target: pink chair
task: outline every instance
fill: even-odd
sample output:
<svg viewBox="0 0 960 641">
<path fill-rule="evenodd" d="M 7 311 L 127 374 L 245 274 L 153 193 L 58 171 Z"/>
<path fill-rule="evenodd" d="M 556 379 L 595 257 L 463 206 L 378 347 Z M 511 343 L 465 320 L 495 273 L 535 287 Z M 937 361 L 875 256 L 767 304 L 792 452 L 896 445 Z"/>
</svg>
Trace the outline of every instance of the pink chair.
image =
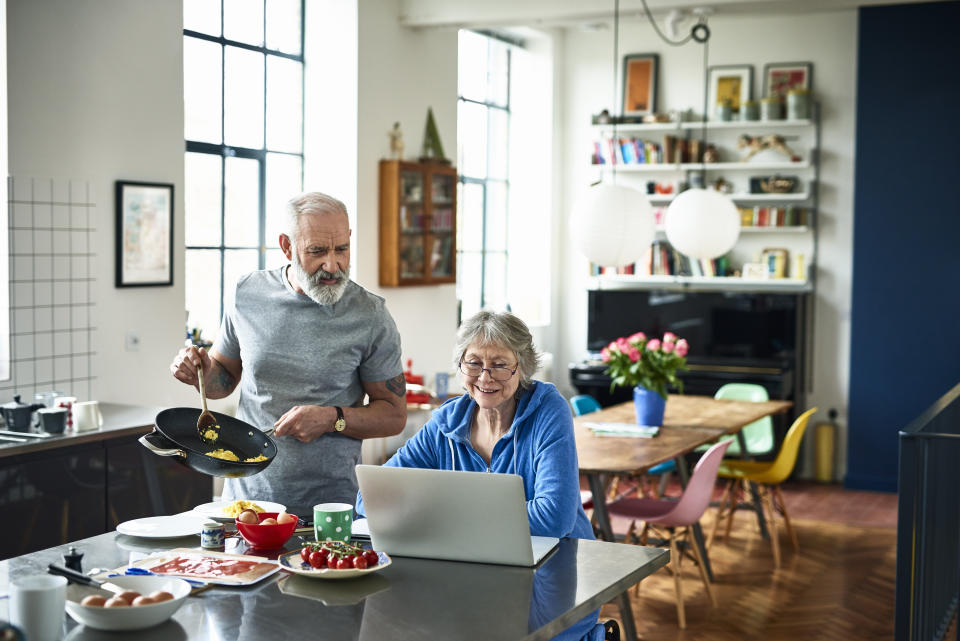
<svg viewBox="0 0 960 641">
<path fill-rule="evenodd" d="M 634 519 L 627 534 L 627 541 L 646 545 L 649 529 L 665 530 L 663 543 L 670 547 L 670 561 L 668 566 L 674 577 L 679 627 L 686 628 L 680 569 L 683 555 L 677 542 L 682 538 L 686 539 L 686 548 L 693 551 L 693 560 L 697 563 L 700 575 L 712 604 L 715 608 L 717 603 L 705 570 L 703 559 L 692 535 L 692 526 L 698 522 L 708 506 L 711 499 L 720 464 L 731 441 L 727 440 L 713 445 L 698 462 L 679 500 L 672 500 L 641 498 L 624 498 L 607 504 L 609 514 Z M 645 522 L 639 536 L 635 527 L 637 520 Z"/>
</svg>

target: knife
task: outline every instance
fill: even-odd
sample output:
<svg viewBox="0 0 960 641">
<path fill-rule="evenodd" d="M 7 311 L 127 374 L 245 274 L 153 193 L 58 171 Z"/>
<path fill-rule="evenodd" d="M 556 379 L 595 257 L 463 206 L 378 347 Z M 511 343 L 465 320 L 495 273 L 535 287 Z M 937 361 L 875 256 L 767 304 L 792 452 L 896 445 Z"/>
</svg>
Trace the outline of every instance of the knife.
<svg viewBox="0 0 960 641">
<path fill-rule="evenodd" d="M 107 581 L 105 582 L 94 579 L 83 574 L 59 565 L 52 563 L 48 565 L 48 573 L 66 577 L 68 581 L 79 584 L 101 589 L 118 594 L 125 591 L 125 589 L 114 583 Z"/>
</svg>

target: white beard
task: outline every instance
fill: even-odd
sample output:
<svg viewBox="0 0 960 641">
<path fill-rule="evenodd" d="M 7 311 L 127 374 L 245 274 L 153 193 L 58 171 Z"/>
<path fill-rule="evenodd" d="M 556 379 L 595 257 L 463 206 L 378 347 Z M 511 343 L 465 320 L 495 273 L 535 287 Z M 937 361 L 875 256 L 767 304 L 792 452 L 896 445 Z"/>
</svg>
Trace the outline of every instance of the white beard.
<svg viewBox="0 0 960 641">
<path fill-rule="evenodd" d="M 339 301 L 345 291 L 349 276 L 349 268 L 332 273 L 319 269 L 312 275 L 306 272 L 299 261 L 297 254 L 293 250 L 291 264 L 295 279 L 306 295 L 320 305 L 332 305 Z M 324 284 L 321 280 L 327 280 L 335 278 L 339 281 L 332 285 Z"/>
</svg>

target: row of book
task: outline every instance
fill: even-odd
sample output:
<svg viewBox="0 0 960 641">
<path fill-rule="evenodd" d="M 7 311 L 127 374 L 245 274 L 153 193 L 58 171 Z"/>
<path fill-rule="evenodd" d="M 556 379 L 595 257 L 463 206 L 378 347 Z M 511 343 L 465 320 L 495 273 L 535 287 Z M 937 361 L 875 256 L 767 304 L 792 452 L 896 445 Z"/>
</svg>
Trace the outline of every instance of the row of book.
<svg viewBox="0 0 960 641">
<path fill-rule="evenodd" d="M 780 227 L 803 226 L 807 224 L 808 212 L 806 208 L 790 206 L 756 206 L 752 207 L 740 207 L 741 221 L 741 227 Z"/>
<path fill-rule="evenodd" d="M 670 243 L 665 241 L 654 241 L 641 259 L 635 263 L 624 266 L 614 267 L 591 264 L 591 275 L 607 275 L 611 274 L 632 275 L 665 275 L 688 276 L 728 276 L 731 272 L 731 266 L 728 256 L 723 256 L 712 260 L 690 258 L 674 249 Z"/>
<path fill-rule="evenodd" d="M 700 162 L 702 147 L 701 140 L 681 138 L 671 135 L 665 135 L 662 143 L 634 137 L 626 138 L 607 137 L 594 142 L 591 164 L 634 164 L 681 163 Z"/>
</svg>

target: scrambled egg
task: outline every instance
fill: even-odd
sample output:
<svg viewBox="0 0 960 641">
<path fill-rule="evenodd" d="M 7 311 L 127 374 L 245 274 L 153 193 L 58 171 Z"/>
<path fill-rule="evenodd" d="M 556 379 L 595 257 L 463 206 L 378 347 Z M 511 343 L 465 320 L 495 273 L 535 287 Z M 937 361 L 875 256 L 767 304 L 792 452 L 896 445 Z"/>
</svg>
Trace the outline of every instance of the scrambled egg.
<svg viewBox="0 0 960 641">
<path fill-rule="evenodd" d="M 213 428 L 208 428 L 203 434 L 203 438 L 208 441 L 216 441 L 219 435 L 219 427 L 218 425 Z"/>
<path fill-rule="evenodd" d="M 224 460 L 231 461 L 239 462 L 239 457 L 235 453 L 230 450 L 224 449 L 219 449 L 206 453 L 207 456 Z"/>
<path fill-rule="evenodd" d="M 244 459 L 243 463 L 244 462 L 257 462 L 269 460 L 268 459 L 265 455 L 260 454 L 259 456 Z"/>
<path fill-rule="evenodd" d="M 264 509 L 252 501 L 240 500 L 236 500 L 222 509 L 225 516 L 236 517 L 243 511 L 247 509 L 251 509 L 258 513 L 264 512 Z"/>
</svg>

